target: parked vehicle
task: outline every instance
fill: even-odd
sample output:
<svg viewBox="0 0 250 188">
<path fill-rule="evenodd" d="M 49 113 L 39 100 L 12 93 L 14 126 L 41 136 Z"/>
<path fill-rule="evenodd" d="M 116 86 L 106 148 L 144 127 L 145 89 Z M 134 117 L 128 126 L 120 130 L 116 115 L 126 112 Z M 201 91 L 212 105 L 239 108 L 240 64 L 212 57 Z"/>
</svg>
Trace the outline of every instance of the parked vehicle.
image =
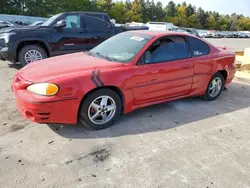
<svg viewBox="0 0 250 188">
<path fill-rule="evenodd" d="M 58 14 L 45 21 L 41 26 L 17 27 L 11 27 L 0 30 L 0 59 L 10 61 L 14 63 L 19 61 L 23 67 L 24 66 L 29 63 L 35 61 L 58 55 L 82 51 L 86 51 L 91 49 L 110 37 L 118 33 L 115 32 L 122 32 L 126 30 L 142 29 L 140 27 L 118 26 L 117 27 L 111 23 L 108 15 L 104 13 L 78 12 L 67 12 Z"/>
<path fill-rule="evenodd" d="M 223 32 L 224 38 L 232 38 L 232 32 L 228 31 L 225 31 Z"/>
<path fill-rule="evenodd" d="M 10 27 L 15 25 L 8 21 L 0 21 L 0 29 L 7 27 Z"/>
<path fill-rule="evenodd" d="M 6 24 L 0 23 L 0 29 L 7 27 L 8 27 Z"/>
<path fill-rule="evenodd" d="M 167 26 L 165 22 L 149 22 L 146 24 L 149 28 L 149 30 L 156 31 L 167 31 Z"/>
<path fill-rule="evenodd" d="M 248 38 L 248 34 L 247 33 L 239 32 L 238 33 L 239 38 Z"/>
<path fill-rule="evenodd" d="M 196 29 L 192 28 L 181 28 L 181 29 L 186 31 L 190 34 L 194 35 L 198 37 L 200 37 L 199 34 Z"/>
<path fill-rule="evenodd" d="M 207 31 L 198 31 L 198 34 L 200 38 L 210 38 L 211 36 L 211 32 Z"/>
<path fill-rule="evenodd" d="M 88 52 L 72 54 L 44 60 L 27 65 L 24 69 L 19 70 L 12 82 L 12 88 L 15 95 L 16 105 L 20 113 L 29 120 L 42 123 L 56 123 L 75 124 L 78 122 L 92 129 L 101 129 L 109 127 L 118 118 L 121 113 L 128 113 L 136 109 L 147 106 L 192 96 L 202 96 L 209 101 L 215 100 L 221 93 L 225 85 L 231 82 L 236 71 L 234 63 L 235 57 L 235 53 L 221 50 L 210 44 L 192 35 L 176 32 L 166 32 L 132 31 L 119 34 L 107 40 Z"/>
<path fill-rule="evenodd" d="M 31 26 L 39 26 L 43 24 L 45 22 L 43 21 L 37 21 L 31 24 L 29 25 Z"/>
<path fill-rule="evenodd" d="M 190 33 L 185 30 L 181 29 L 177 29 L 176 32 L 180 32 L 188 34 L 188 33 Z"/>
<path fill-rule="evenodd" d="M 239 38 L 239 36 L 238 32 L 232 32 L 232 38 Z"/>
<path fill-rule="evenodd" d="M 45 21 L 46 19 L 47 18 L 39 17 L 29 16 L 25 16 L 9 14 L 0 14 L 0 20 L 5 21 L 11 22 L 12 24 L 17 25 L 30 25 L 30 24 L 35 22 L 38 21 Z"/>
<path fill-rule="evenodd" d="M 124 25 L 133 26 L 145 26 L 145 24 L 140 22 L 130 22 L 132 23 L 127 23 Z"/>
<path fill-rule="evenodd" d="M 171 23 L 163 22 L 149 22 L 145 25 L 150 29 L 148 30 L 155 31 L 176 31 L 178 28 L 179 30 L 179 28 Z"/>
<path fill-rule="evenodd" d="M 125 25 L 123 24 L 119 27 L 121 27 L 123 32 L 125 31 L 140 30 L 148 30 L 150 29 L 146 26 L 139 26 Z"/>
<path fill-rule="evenodd" d="M 15 24 L 22 26 L 28 26 L 29 24 L 22 21 L 15 21 Z"/>
<path fill-rule="evenodd" d="M 225 36 L 222 32 L 216 31 L 217 32 L 214 32 L 210 35 L 214 38 L 224 38 Z"/>
</svg>

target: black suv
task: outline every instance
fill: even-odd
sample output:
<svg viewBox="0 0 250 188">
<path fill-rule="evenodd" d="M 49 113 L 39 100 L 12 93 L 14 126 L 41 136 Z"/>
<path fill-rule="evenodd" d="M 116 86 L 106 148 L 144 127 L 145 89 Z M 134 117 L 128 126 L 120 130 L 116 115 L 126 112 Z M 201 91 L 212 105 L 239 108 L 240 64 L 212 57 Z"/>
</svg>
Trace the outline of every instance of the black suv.
<svg viewBox="0 0 250 188">
<path fill-rule="evenodd" d="M 122 32 L 124 30 L 116 28 L 114 24 L 110 20 L 109 16 L 104 13 L 80 12 L 67 12 L 58 14 L 50 18 L 40 26 L 16 27 L 11 27 L 0 29 L 0 59 L 10 61 L 14 63 L 19 61 L 24 66 L 29 63 L 49 57 L 69 53 L 89 50 L 108 38 L 114 35 L 118 32 Z"/>
</svg>

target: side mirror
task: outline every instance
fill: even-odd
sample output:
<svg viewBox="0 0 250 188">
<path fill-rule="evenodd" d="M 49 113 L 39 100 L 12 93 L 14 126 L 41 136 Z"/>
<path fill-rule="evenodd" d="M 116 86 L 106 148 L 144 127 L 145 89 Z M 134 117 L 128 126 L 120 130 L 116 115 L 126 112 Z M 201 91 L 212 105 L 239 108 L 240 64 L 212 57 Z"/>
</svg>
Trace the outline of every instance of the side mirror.
<svg viewBox="0 0 250 188">
<path fill-rule="evenodd" d="M 58 21 L 55 25 L 55 27 L 60 28 L 66 27 L 66 21 L 65 20 L 62 20 Z"/>
</svg>

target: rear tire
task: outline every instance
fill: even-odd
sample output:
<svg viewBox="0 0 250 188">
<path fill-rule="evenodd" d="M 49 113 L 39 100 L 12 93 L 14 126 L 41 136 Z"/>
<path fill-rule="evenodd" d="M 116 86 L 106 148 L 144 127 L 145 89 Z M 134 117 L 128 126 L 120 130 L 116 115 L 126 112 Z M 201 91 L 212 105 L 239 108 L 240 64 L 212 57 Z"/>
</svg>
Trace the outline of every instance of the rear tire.
<svg viewBox="0 0 250 188">
<path fill-rule="evenodd" d="M 107 128 L 113 125 L 114 121 L 118 118 L 121 113 L 122 109 L 122 105 L 121 100 L 118 94 L 114 91 L 110 89 L 101 89 L 89 94 L 83 101 L 79 109 L 78 118 L 79 123 L 82 124 L 88 128 L 96 130 L 103 129 Z M 106 103 L 104 102 L 107 101 Z M 110 109 L 115 109 L 113 110 Z"/>
<path fill-rule="evenodd" d="M 216 72 L 218 73 L 214 74 L 210 80 L 208 85 L 207 88 L 205 95 L 204 94 L 203 98 L 208 101 L 212 101 L 218 98 L 220 95 L 223 89 L 225 84 L 225 80 L 223 76 L 220 72 Z"/>
<path fill-rule="evenodd" d="M 44 49 L 39 46 L 35 45 L 26 45 L 20 50 L 18 58 L 20 63 L 23 67 L 30 63 L 47 58 L 48 56 Z"/>
</svg>

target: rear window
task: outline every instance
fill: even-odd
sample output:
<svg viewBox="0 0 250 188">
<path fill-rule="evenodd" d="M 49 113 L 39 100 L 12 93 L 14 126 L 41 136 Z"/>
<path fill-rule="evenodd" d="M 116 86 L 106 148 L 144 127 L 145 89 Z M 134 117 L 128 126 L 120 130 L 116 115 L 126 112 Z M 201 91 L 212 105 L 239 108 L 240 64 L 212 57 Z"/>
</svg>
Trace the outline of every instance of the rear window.
<svg viewBox="0 0 250 188">
<path fill-rule="evenodd" d="M 208 55 L 210 51 L 210 47 L 204 42 L 198 39 L 191 37 L 189 38 L 191 49 L 192 55 L 193 57 L 197 57 L 201 56 Z"/>
</svg>

